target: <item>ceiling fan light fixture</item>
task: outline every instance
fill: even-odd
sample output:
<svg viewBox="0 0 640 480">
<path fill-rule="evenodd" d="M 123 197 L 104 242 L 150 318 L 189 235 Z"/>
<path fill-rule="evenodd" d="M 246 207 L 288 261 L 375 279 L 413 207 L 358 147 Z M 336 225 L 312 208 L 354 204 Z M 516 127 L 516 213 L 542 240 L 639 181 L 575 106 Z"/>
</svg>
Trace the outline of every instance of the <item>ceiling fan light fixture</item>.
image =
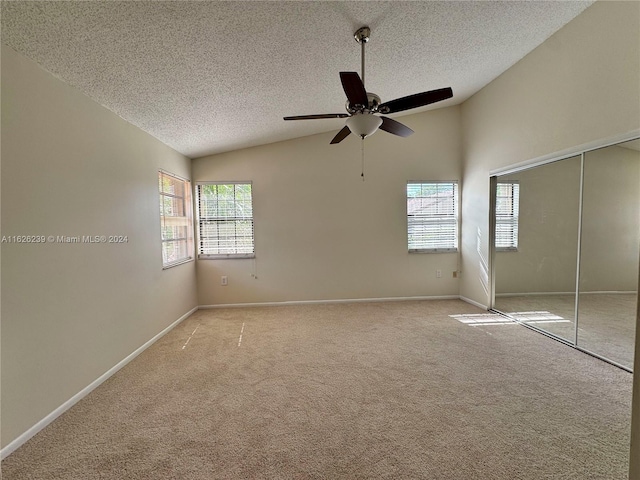
<svg viewBox="0 0 640 480">
<path fill-rule="evenodd" d="M 362 139 L 375 133 L 382 123 L 382 118 L 369 113 L 357 113 L 346 119 L 346 124 L 350 131 L 356 135 L 360 136 Z"/>
</svg>

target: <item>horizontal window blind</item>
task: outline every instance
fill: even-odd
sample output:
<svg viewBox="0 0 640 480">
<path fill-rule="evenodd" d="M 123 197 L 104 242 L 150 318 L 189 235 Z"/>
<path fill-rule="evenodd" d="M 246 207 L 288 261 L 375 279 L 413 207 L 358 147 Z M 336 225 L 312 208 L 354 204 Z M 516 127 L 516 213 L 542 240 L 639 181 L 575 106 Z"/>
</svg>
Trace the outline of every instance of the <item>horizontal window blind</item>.
<svg viewBox="0 0 640 480">
<path fill-rule="evenodd" d="M 496 222 L 495 241 L 496 249 L 501 250 L 515 250 L 518 246 L 518 228 L 519 206 L 519 184 L 515 182 L 498 183 L 496 194 Z"/>
<path fill-rule="evenodd" d="M 432 182 L 428 183 L 410 182 L 407 185 L 407 213 L 408 235 L 408 248 L 410 252 L 448 252 L 457 251 L 458 241 L 458 182 Z"/>
<path fill-rule="evenodd" d="M 192 259 L 193 239 L 193 229 L 191 205 L 191 189 L 189 181 L 163 171 L 159 171 L 159 191 L 161 226 L 161 234 L 163 266 L 166 267 Z"/>
<path fill-rule="evenodd" d="M 198 203 L 197 201 L 199 230 L 199 255 L 205 257 L 245 257 L 254 255 L 254 229 L 252 199 L 252 183 L 207 183 L 197 185 Z"/>
</svg>

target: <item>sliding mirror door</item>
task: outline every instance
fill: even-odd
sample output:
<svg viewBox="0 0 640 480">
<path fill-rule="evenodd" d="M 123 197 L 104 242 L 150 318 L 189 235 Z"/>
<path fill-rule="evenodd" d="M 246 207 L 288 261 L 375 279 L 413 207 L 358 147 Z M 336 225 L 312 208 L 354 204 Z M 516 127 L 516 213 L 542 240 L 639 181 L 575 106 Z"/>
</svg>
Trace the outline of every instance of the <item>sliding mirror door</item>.
<svg viewBox="0 0 640 480">
<path fill-rule="evenodd" d="M 640 139 L 587 152 L 584 159 L 584 171 L 578 313 L 579 323 L 578 346 L 628 368 L 633 368 L 638 283 L 640 232 Z"/>
<path fill-rule="evenodd" d="M 584 151 L 578 155 L 492 177 L 492 308 L 532 327 L 629 371 L 633 369 L 638 295 L 638 274 L 640 265 L 640 138 L 621 143 Z"/>
<path fill-rule="evenodd" d="M 560 161 L 497 177 L 495 208 L 495 248 L 493 258 L 495 298 L 493 308 L 514 318 L 574 344 L 576 332 L 576 278 L 579 228 L 581 157 L 577 156 Z"/>
</svg>

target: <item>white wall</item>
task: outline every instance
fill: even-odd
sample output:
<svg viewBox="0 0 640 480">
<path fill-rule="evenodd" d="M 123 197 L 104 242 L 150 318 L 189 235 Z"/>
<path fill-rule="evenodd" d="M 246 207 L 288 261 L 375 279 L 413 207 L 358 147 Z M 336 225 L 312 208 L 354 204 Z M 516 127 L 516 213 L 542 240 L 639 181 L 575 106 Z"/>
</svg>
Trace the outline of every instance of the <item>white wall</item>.
<svg viewBox="0 0 640 480">
<path fill-rule="evenodd" d="M 2 235 L 68 235 L 127 235 L 127 244 L 2 244 L 2 447 L 6 446 L 196 305 L 195 262 L 162 271 L 157 171 L 161 168 L 189 178 L 190 161 L 73 89 L 12 50 L 2 46 Z"/>
<path fill-rule="evenodd" d="M 361 141 L 352 135 L 337 145 L 329 145 L 333 132 L 197 159 L 193 163 L 194 181 L 253 181 L 256 260 L 199 260 L 197 266 L 199 303 L 203 305 L 262 302 L 458 295 L 458 279 L 452 276 L 458 268 L 458 254 L 408 254 L 407 249 L 406 212 L 406 183 L 410 180 L 459 180 L 461 166 L 460 107 L 453 107 L 404 117 L 399 119 L 417 132 L 409 138 L 401 138 L 380 131 L 365 140 L 365 182 L 361 180 Z M 228 276 L 229 286 L 220 286 L 220 275 Z M 442 278 L 436 278 L 436 269 L 442 269 Z"/>
<path fill-rule="evenodd" d="M 640 3 L 599 1 L 586 10 L 522 60 L 462 105 L 463 132 L 462 263 L 461 295 L 483 304 L 489 304 L 485 263 L 488 256 L 489 171 L 588 143 L 640 129 Z M 640 399 L 637 394 L 640 376 L 635 375 L 634 415 L 632 428 L 636 435 L 631 452 L 633 479 L 638 478 L 640 451 Z M 636 368 L 640 350 L 640 343 L 636 342 Z"/>
</svg>

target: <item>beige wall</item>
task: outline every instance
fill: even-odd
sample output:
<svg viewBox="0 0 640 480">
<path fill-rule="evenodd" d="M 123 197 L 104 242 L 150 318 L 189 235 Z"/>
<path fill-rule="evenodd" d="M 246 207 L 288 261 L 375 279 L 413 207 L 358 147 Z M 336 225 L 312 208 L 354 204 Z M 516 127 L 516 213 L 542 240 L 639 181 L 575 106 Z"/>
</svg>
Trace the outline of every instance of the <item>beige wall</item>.
<svg viewBox="0 0 640 480">
<path fill-rule="evenodd" d="M 580 291 L 636 291 L 638 287 L 637 279 L 640 238 L 640 151 L 618 146 L 613 146 L 585 153 L 581 248 Z"/>
<path fill-rule="evenodd" d="M 128 235 L 128 244 L 2 244 L 2 399 L 2 447 L 7 445 L 196 305 L 195 262 L 162 271 L 157 170 L 161 168 L 190 177 L 190 161 L 57 79 L 14 51 L 2 46 L 2 235 Z"/>
<path fill-rule="evenodd" d="M 489 176 L 490 171 L 588 143 L 640 129 L 640 3 L 636 2 L 600 2 L 595 3 L 517 64 L 464 103 L 462 110 L 463 125 L 462 262 L 461 295 L 483 304 L 489 303 L 485 264 L 488 256 Z M 640 444 L 637 440 L 640 427 L 640 397 L 635 395 L 633 429 L 636 434 L 631 456 L 635 465 L 634 478 L 638 478 L 640 451 Z M 637 374 L 634 379 L 636 393 L 640 379 Z M 640 343 L 636 343 L 636 352 L 640 352 Z"/>
<path fill-rule="evenodd" d="M 352 135 L 338 145 L 328 145 L 334 132 L 197 159 L 192 163 L 195 181 L 253 181 L 256 260 L 199 260 L 197 266 L 199 304 L 204 305 L 239 303 L 458 295 L 458 279 L 452 275 L 458 268 L 458 254 L 408 254 L 407 249 L 406 212 L 406 184 L 408 180 L 458 180 L 460 175 L 460 107 L 453 107 L 400 118 L 417 133 L 407 138 L 395 137 L 381 131 L 365 140 L 365 182 L 361 180 L 361 141 Z M 220 275 L 228 275 L 228 286 L 220 286 Z M 442 278 L 436 278 L 436 269 L 442 270 Z"/>
<path fill-rule="evenodd" d="M 486 305 L 489 301 L 485 264 L 488 256 L 489 178 L 490 171 L 598 140 L 640 129 L 640 91 L 638 79 L 640 75 L 640 2 L 596 2 L 517 64 L 464 103 L 462 107 L 463 126 L 462 261 L 461 295 Z"/>
</svg>

